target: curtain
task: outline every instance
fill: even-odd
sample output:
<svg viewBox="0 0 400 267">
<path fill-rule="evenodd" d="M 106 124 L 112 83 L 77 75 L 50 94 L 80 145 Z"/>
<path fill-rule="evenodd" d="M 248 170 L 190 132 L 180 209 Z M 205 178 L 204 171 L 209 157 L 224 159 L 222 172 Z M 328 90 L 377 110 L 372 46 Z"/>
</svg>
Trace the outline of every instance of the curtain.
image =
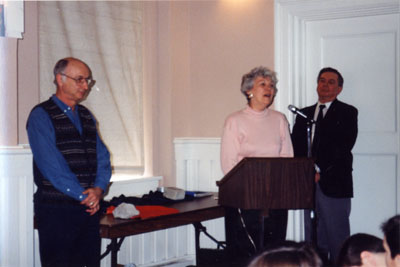
<svg viewBox="0 0 400 267">
<path fill-rule="evenodd" d="M 135 1 L 43 1 L 39 2 L 40 94 L 41 101 L 48 99 L 55 91 L 53 68 L 56 62 L 62 58 L 72 56 L 80 59 L 89 65 L 96 83 L 88 97 L 82 104 L 89 108 L 95 116 L 99 124 L 100 133 L 112 156 L 112 164 L 115 171 L 119 169 L 129 173 L 139 175 L 143 173 L 144 167 L 143 136 L 143 110 L 142 87 L 143 82 L 142 57 L 142 39 L 143 3 Z"/>
</svg>

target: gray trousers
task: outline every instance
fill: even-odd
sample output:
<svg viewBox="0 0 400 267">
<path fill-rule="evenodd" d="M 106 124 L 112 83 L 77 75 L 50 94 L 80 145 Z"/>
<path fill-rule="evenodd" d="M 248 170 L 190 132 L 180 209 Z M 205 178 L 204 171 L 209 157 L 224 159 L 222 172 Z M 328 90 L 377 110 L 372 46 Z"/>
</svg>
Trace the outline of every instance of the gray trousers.
<svg viewBox="0 0 400 267">
<path fill-rule="evenodd" d="M 327 255 L 331 261 L 335 261 L 336 257 L 337 257 L 343 242 L 350 236 L 350 224 L 349 219 L 351 208 L 351 198 L 334 198 L 326 196 L 321 190 L 318 183 L 316 184 L 315 201 L 316 204 L 315 209 L 317 221 L 317 245 L 320 252 Z M 310 242 L 312 239 L 312 228 L 310 214 L 310 210 L 306 210 L 304 214 L 305 218 L 305 239 Z"/>
</svg>

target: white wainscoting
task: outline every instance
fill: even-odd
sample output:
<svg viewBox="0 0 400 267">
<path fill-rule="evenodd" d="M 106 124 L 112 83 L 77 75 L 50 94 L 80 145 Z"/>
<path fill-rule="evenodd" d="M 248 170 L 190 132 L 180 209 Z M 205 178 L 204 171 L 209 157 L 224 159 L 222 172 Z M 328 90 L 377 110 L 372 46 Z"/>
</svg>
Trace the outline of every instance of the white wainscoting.
<svg viewBox="0 0 400 267">
<path fill-rule="evenodd" d="M 32 266 L 34 261 L 34 244 L 33 215 L 33 192 L 34 188 L 32 172 L 32 158 L 30 150 L 18 146 L 14 147 L 4 147 L 0 148 L 0 267 L 28 266 Z"/>
<path fill-rule="evenodd" d="M 174 138 L 175 152 L 177 186 L 189 190 L 211 191 L 218 192 L 218 188 L 215 182 L 222 178 L 223 174 L 220 165 L 220 138 Z M 298 241 L 304 240 L 303 212 L 299 210 L 294 211 L 292 209 L 289 213 L 287 235 L 287 239 Z M 204 223 L 210 233 L 219 240 L 225 240 L 225 234 L 223 219 L 218 219 Z M 206 237 L 201 237 L 201 247 L 215 247 L 214 243 Z"/>
<path fill-rule="evenodd" d="M 14 147 L 0 147 L 0 263 L 0 267 L 14 267 L 41 266 L 40 262 L 37 230 L 36 232 L 33 227 L 33 194 L 35 189 L 32 172 L 32 154 L 29 148 L 18 146 Z M 189 265 L 194 263 L 194 252 L 188 252 L 188 235 L 187 228 L 173 228 L 170 229 L 126 238 L 118 255 L 118 262 L 122 264 L 134 263 L 138 266 L 172 266 L 176 267 Z M 106 199 L 123 194 L 127 196 L 135 196 L 147 193 L 151 190 L 156 190 L 162 177 L 152 177 L 148 178 L 133 179 L 114 182 L 111 186 Z M 111 259 L 109 254 L 101 263 L 102 267 L 109 267 Z M 106 251 L 106 246 L 110 241 L 102 238 L 102 252 Z"/>
<path fill-rule="evenodd" d="M 175 138 L 174 140 L 176 167 L 176 186 L 185 190 L 218 192 L 216 181 L 220 180 L 223 176 L 220 166 L 220 162 L 219 158 L 220 152 L 220 138 Z M 220 241 L 225 241 L 224 219 L 219 219 L 211 220 L 201 223 L 207 228 L 207 232 Z M 202 234 L 200 237 L 200 247 L 205 248 L 217 248 L 217 244 Z M 194 256 L 195 250 L 194 230 L 192 226 L 187 226 L 189 234 L 188 236 L 189 240 L 190 251 Z"/>
<path fill-rule="evenodd" d="M 174 142 L 175 148 L 176 172 L 177 186 L 189 190 L 209 191 L 218 192 L 218 188 L 215 182 L 222 178 L 223 174 L 220 165 L 220 138 L 175 138 Z"/>
</svg>

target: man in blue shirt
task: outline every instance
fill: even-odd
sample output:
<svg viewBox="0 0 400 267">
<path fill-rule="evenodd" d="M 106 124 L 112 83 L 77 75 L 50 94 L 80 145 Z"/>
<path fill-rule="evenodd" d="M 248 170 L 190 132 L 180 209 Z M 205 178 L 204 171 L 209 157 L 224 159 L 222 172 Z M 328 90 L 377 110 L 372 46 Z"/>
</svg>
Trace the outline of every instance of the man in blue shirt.
<svg viewBox="0 0 400 267">
<path fill-rule="evenodd" d="M 90 68 L 81 60 L 74 58 L 65 58 L 58 61 L 54 68 L 54 82 L 56 86 L 56 93 L 50 99 L 39 104 L 32 109 L 27 122 L 27 129 L 29 140 L 33 155 L 33 166 L 34 178 L 37 189 L 34 195 L 35 216 L 37 221 L 39 236 L 40 253 L 42 266 L 100 266 L 100 258 L 99 209 L 100 201 L 109 183 L 111 173 L 110 154 L 99 136 L 96 125 L 96 121 L 88 109 L 79 103 L 87 97 L 94 83 Z"/>
</svg>

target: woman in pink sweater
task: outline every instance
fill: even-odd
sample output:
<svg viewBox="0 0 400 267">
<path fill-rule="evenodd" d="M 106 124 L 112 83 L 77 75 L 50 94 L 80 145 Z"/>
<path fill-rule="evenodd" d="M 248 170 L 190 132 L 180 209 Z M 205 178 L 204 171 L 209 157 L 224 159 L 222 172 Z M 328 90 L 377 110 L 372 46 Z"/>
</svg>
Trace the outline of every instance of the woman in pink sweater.
<svg viewBox="0 0 400 267">
<path fill-rule="evenodd" d="M 241 91 L 245 96 L 248 102 L 245 108 L 229 115 L 225 122 L 221 144 L 221 164 L 224 175 L 226 174 L 240 161 L 245 157 L 293 157 L 293 150 L 290 135 L 288 122 L 284 114 L 269 108 L 273 102 L 275 96 L 277 92 L 276 84 L 277 80 L 275 72 L 265 67 L 258 67 L 253 69 L 242 77 Z M 234 221 L 238 222 L 237 229 L 233 226 L 227 229 L 227 239 L 234 240 L 237 244 L 233 245 L 239 253 L 247 250 L 249 255 L 261 248 L 252 248 L 256 244 L 264 244 L 264 247 L 277 243 L 284 240 L 286 236 L 287 216 L 287 210 L 270 210 L 264 219 L 264 240 L 260 242 L 258 234 L 260 230 L 257 226 L 257 217 L 260 211 L 254 210 L 245 210 L 241 212 L 245 222 L 247 230 L 252 238 L 254 244 L 248 238 L 241 239 L 240 236 L 247 236 L 240 233 L 243 229 L 239 223 L 237 210 L 231 210 L 228 216 L 228 220 L 232 219 L 232 224 L 235 225 Z"/>
</svg>

